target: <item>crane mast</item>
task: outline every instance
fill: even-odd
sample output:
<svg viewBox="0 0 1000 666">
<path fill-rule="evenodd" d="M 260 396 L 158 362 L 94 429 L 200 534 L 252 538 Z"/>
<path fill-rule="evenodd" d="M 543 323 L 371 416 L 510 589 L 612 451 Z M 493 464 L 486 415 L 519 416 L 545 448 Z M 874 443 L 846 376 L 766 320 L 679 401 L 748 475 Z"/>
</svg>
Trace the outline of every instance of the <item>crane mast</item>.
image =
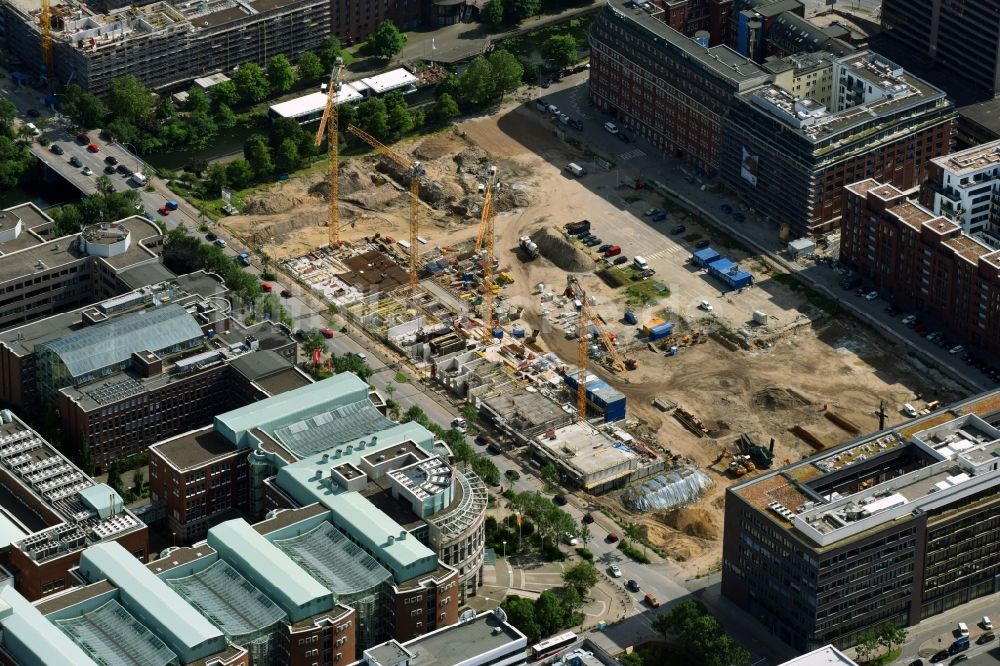
<svg viewBox="0 0 1000 666">
<path fill-rule="evenodd" d="M 51 31 L 51 12 L 49 0 L 41 0 L 41 11 L 39 16 L 41 28 L 43 62 L 45 71 L 45 77 L 50 78 L 54 76 L 54 60 Z"/>
<path fill-rule="evenodd" d="M 338 112 L 336 102 L 336 97 L 340 89 L 341 77 L 344 66 L 344 60 L 337 56 L 331 72 L 326 103 L 320 123 L 316 133 L 315 142 L 317 146 L 321 145 L 325 132 L 328 140 L 328 163 L 329 199 L 328 220 L 329 244 L 332 248 L 340 242 L 339 203 L 339 143 Z"/>
</svg>

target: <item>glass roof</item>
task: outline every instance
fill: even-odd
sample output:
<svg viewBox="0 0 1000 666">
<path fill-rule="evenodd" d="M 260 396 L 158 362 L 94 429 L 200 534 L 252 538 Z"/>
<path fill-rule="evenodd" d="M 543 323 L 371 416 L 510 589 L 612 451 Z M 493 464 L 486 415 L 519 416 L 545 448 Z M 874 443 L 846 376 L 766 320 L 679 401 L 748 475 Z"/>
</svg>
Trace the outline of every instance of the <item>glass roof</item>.
<svg viewBox="0 0 1000 666">
<path fill-rule="evenodd" d="M 375 433 L 397 425 L 380 413 L 367 397 L 363 399 L 276 429 L 274 434 L 279 441 L 300 458 L 331 449 L 341 444 Z"/>
<path fill-rule="evenodd" d="M 392 578 L 391 573 L 381 566 L 376 560 L 329 523 L 325 522 L 312 530 L 299 536 L 273 542 L 305 570 L 339 596 L 367 591 Z"/>
<path fill-rule="evenodd" d="M 95 661 L 104 666 L 163 666 L 179 664 L 177 657 L 162 641 L 114 599 L 95 610 L 71 619 L 57 620 L 56 624 L 89 654 Z"/>
</svg>

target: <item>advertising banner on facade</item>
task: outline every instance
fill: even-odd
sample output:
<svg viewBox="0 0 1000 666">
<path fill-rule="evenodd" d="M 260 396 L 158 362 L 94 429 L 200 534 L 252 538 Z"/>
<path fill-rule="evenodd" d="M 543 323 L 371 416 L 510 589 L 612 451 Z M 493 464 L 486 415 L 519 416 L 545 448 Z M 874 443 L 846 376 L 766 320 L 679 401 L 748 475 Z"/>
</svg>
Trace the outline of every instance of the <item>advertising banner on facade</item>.
<svg viewBox="0 0 1000 666">
<path fill-rule="evenodd" d="M 741 177 L 755 187 L 757 184 L 757 176 L 759 164 L 759 156 L 751 154 L 745 146 L 742 149 Z"/>
</svg>

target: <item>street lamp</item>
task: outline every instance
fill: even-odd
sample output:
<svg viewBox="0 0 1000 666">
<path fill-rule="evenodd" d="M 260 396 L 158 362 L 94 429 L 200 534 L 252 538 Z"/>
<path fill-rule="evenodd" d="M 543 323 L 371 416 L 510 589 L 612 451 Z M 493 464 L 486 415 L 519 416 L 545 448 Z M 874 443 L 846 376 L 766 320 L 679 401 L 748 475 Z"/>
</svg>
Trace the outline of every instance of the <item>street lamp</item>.
<svg viewBox="0 0 1000 666">
<path fill-rule="evenodd" d="M 136 159 L 137 165 L 136 172 L 142 173 L 141 163 L 134 145 L 124 142 L 118 142 L 120 146 L 122 146 Z M 128 150 L 131 149 L 131 151 Z"/>
<path fill-rule="evenodd" d="M 503 552 L 503 558 L 506 559 L 506 543 L 508 543 L 504 540 L 503 542 L 502 540 Z"/>
</svg>

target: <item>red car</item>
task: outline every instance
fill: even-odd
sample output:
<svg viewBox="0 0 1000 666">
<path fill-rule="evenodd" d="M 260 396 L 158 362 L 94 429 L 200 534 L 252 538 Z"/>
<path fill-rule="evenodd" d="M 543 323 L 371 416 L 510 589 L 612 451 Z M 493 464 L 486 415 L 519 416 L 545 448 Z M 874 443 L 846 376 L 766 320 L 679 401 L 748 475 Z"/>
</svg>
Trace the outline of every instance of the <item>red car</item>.
<svg viewBox="0 0 1000 666">
<path fill-rule="evenodd" d="M 292 295 L 290 291 L 286 289 L 285 289 L 280 292 L 280 295 L 284 298 L 290 298 Z"/>
<path fill-rule="evenodd" d="M 328 339 L 333 337 L 334 333 L 332 329 L 325 327 L 320 329 L 319 329 L 322 335 Z"/>
<path fill-rule="evenodd" d="M 91 143 L 87 146 L 87 150 L 92 153 L 98 153 L 100 149 L 99 148 L 97 144 Z"/>
<path fill-rule="evenodd" d="M 266 293 L 271 293 L 272 291 L 272 286 L 271 284 L 267 282 L 263 282 L 262 284 L 261 282 L 261 289 Z"/>
</svg>

